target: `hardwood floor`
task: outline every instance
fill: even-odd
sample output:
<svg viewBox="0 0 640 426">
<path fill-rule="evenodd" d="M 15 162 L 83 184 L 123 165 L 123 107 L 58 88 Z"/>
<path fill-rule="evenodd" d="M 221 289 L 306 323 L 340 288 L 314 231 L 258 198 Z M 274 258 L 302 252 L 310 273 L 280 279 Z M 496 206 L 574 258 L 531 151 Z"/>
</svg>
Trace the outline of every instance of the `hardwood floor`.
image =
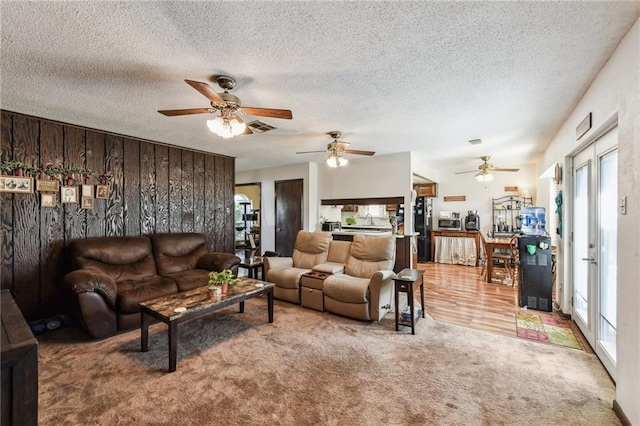
<svg viewBox="0 0 640 426">
<path fill-rule="evenodd" d="M 480 268 L 464 266 L 434 263 L 418 264 L 418 269 L 424 270 L 425 296 L 426 311 L 435 319 L 441 321 L 511 336 L 516 336 L 515 313 L 520 309 L 517 302 L 517 288 L 502 284 L 491 284 L 484 282 L 480 276 Z"/>
<path fill-rule="evenodd" d="M 480 277 L 480 268 L 465 266 L 434 263 L 418 264 L 418 269 L 424 270 L 425 308 L 427 313 L 433 318 L 440 321 L 509 336 L 516 337 L 516 331 L 515 312 L 527 309 L 520 308 L 518 301 L 518 289 L 505 284 L 487 283 Z M 587 352 L 593 352 L 575 324 L 571 321 L 571 326 L 574 332 Z M 531 311 L 543 315 L 561 317 L 557 312 L 548 313 L 539 311 Z M 419 301 L 419 293 L 415 294 Z"/>
</svg>

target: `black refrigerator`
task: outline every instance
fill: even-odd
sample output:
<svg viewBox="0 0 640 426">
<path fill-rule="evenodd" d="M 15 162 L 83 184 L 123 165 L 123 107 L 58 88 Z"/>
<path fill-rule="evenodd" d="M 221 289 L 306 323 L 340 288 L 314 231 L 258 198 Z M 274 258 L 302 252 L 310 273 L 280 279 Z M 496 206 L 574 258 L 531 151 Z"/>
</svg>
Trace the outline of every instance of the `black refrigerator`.
<svg viewBox="0 0 640 426">
<path fill-rule="evenodd" d="M 414 224 L 415 232 L 419 233 L 417 240 L 417 255 L 419 263 L 425 263 L 431 261 L 431 241 L 432 219 L 432 199 L 428 197 L 417 197 L 415 202 L 414 211 Z"/>
</svg>

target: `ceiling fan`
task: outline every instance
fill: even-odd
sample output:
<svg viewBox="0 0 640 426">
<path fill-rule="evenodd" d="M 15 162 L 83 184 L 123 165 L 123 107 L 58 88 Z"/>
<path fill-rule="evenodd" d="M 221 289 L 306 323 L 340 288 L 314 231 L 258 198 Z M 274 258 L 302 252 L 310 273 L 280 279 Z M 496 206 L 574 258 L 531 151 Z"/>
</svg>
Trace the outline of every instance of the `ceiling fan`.
<svg viewBox="0 0 640 426">
<path fill-rule="evenodd" d="M 466 171 L 454 173 L 456 174 L 477 173 L 475 177 L 478 181 L 485 182 L 492 181 L 493 177 L 490 172 L 516 172 L 520 170 L 517 168 L 500 168 L 496 167 L 489 163 L 490 156 L 483 156 L 479 158 L 484 162 L 480 165 L 479 165 L 477 170 Z"/>
<path fill-rule="evenodd" d="M 341 132 L 337 131 L 333 131 L 326 133 L 329 135 L 335 140 L 328 144 L 326 150 L 296 152 L 296 154 L 319 153 L 328 152 L 326 162 L 329 167 L 340 167 L 344 166 L 348 163 L 348 159 L 344 158 L 341 154 L 352 154 L 359 155 L 372 156 L 376 153 L 373 151 L 356 150 L 346 149 L 350 144 L 347 142 L 340 141 L 337 139 L 341 137 Z"/>
<path fill-rule="evenodd" d="M 221 75 L 216 77 L 217 84 L 225 91 L 222 93 L 216 93 L 211 86 L 206 83 L 186 79 L 185 82 L 191 86 L 203 95 L 210 101 L 211 108 L 199 108 L 168 110 L 159 110 L 158 112 L 166 116 L 175 116 L 210 113 L 213 114 L 220 111 L 220 115 L 206 122 L 211 131 L 225 138 L 229 138 L 243 133 L 248 134 L 254 133 L 246 125 L 238 113 L 243 114 L 283 119 L 292 119 L 292 114 L 291 110 L 250 107 L 242 106 L 241 100 L 228 92 L 235 87 L 237 82 L 233 77 Z"/>
</svg>

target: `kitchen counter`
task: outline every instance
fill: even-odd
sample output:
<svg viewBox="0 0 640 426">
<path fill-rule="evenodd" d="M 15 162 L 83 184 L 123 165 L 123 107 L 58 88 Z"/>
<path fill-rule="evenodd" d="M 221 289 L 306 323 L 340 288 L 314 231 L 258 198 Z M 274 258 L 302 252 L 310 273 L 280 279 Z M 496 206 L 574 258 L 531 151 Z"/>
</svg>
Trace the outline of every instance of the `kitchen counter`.
<svg viewBox="0 0 640 426">
<path fill-rule="evenodd" d="M 391 230 L 386 231 L 382 231 L 368 230 L 370 231 L 362 230 L 343 230 L 341 231 L 331 231 L 332 235 L 352 236 L 358 234 L 363 235 L 380 236 L 387 235 L 391 235 Z M 396 234 L 394 235 L 396 238 L 400 238 L 416 236 L 420 234 L 416 232 L 411 234 L 405 233 L 407 234 Z M 337 237 L 333 239 L 338 239 Z"/>
<path fill-rule="evenodd" d="M 394 270 L 396 273 L 405 268 L 415 269 L 417 262 L 417 256 L 413 254 L 412 238 L 419 233 L 414 233 L 410 234 L 395 234 L 394 236 L 396 240 L 396 252 Z M 340 231 L 335 231 L 331 232 L 333 240 L 348 241 L 352 241 L 355 234 L 373 236 L 385 236 L 392 235 L 390 230 L 384 231 L 378 231 L 372 230 L 368 231 L 356 230 L 344 230 Z"/>
<path fill-rule="evenodd" d="M 383 231 L 387 231 L 391 232 L 391 227 L 387 226 L 365 225 L 342 225 L 342 229 L 345 230 L 366 230 Z"/>
</svg>

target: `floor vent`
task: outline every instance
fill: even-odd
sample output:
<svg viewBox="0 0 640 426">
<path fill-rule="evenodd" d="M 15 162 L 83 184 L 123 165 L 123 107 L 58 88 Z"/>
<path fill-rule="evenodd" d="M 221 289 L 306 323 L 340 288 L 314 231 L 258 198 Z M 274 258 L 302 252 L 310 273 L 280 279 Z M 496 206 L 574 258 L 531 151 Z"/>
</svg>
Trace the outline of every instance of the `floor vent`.
<svg viewBox="0 0 640 426">
<path fill-rule="evenodd" d="M 276 127 L 269 124 L 260 120 L 250 122 L 246 124 L 253 132 L 262 133 L 276 129 Z"/>
</svg>

